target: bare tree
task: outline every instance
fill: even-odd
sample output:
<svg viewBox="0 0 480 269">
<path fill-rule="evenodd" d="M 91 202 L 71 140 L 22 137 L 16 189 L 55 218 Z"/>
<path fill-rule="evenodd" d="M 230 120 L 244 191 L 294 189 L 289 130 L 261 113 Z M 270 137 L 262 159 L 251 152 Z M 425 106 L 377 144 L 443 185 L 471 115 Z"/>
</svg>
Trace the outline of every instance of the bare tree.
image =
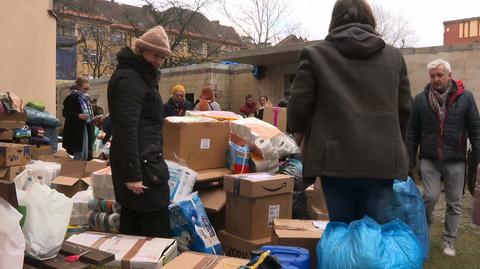
<svg viewBox="0 0 480 269">
<path fill-rule="evenodd" d="M 287 31 L 290 31 L 295 23 L 292 24 L 288 12 L 288 2 L 285 0 L 254 0 L 236 1 L 234 6 L 227 0 L 219 0 L 220 5 L 223 12 L 243 35 L 256 46 L 263 46 L 278 42 L 282 37 L 292 33 Z"/>
<path fill-rule="evenodd" d="M 415 31 L 406 18 L 400 15 L 398 15 L 382 7 L 381 5 L 374 3 L 372 6 L 373 12 L 376 20 L 377 26 L 377 31 L 387 44 L 400 48 L 411 47 L 417 43 L 418 39 L 416 35 Z"/>
</svg>

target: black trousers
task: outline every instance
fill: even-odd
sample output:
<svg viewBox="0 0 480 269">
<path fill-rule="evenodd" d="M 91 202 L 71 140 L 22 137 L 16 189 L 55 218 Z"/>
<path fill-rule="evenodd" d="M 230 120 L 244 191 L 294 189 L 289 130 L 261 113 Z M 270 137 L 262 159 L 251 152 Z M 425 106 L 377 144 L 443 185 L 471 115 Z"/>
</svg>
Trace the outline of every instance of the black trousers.
<svg viewBox="0 0 480 269">
<path fill-rule="evenodd" d="M 169 238 L 170 221 L 170 217 L 168 208 L 159 211 L 147 212 L 137 211 L 122 207 L 121 211 L 120 222 L 120 233 L 122 234 L 140 236 L 163 238 Z"/>
</svg>

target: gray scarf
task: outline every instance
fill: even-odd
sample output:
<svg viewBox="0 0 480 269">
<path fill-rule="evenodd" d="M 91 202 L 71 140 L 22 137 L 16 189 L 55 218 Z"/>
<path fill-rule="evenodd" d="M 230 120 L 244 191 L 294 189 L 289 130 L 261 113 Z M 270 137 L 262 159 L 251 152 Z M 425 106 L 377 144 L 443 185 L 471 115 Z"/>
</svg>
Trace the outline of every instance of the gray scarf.
<svg viewBox="0 0 480 269">
<path fill-rule="evenodd" d="M 445 92 L 441 93 L 433 89 L 432 85 L 430 85 L 428 97 L 429 104 L 431 108 L 438 116 L 440 121 L 442 122 L 445 118 L 447 106 L 447 101 L 448 97 L 452 90 L 452 82 L 450 79 L 450 81 Z"/>
</svg>

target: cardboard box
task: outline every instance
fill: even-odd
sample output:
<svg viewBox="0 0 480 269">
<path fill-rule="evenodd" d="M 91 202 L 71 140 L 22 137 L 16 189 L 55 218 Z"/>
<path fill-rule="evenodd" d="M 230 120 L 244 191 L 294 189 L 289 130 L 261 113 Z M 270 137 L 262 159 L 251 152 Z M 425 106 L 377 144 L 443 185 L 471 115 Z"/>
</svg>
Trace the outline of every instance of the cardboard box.
<svg viewBox="0 0 480 269">
<path fill-rule="evenodd" d="M 106 268 L 131 268 L 154 269 L 162 268 L 177 256 L 177 242 L 173 239 L 150 238 L 134 236 L 100 233 L 90 232 L 86 232 L 81 234 L 71 236 L 67 241 L 88 247 L 115 254 L 115 260 L 105 265 Z"/>
<path fill-rule="evenodd" d="M 164 142 L 163 147 L 164 158 L 168 160 L 179 162 L 179 159 L 184 161 L 187 167 L 194 170 L 210 169 L 217 168 L 222 168 L 226 167 L 226 159 L 228 151 L 229 129 L 229 122 L 203 122 L 175 123 L 165 120 L 163 127 Z"/>
<path fill-rule="evenodd" d="M 184 252 L 179 256 L 169 263 L 163 268 L 168 269 L 180 269 L 197 268 L 220 269 L 238 269 L 240 266 L 248 264 L 249 260 L 229 257 L 211 255 L 202 253 L 190 252 Z"/>
<path fill-rule="evenodd" d="M 69 160 L 61 163 L 62 165 L 59 176 L 52 181 L 52 184 L 54 184 L 56 190 L 62 193 L 71 198 L 75 194 L 80 191 L 86 190 L 91 184 L 91 180 L 90 176 L 93 172 L 104 168 L 107 166 L 106 162 L 86 161 Z"/>
<path fill-rule="evenodd" d="M 256 173 L 252 174 L 233 175 L 224 177 L 224 189 L 227 193 L 226 210 L 226 231 L 232 234 L 251 240 L 259 239 L 271 236 L 271 228 L 273 224 L 273 220 L 278 218 L 289 219 L 292 217 L 292 205 L 293 177 L 285 175 L 272 175 L 264 173 Z"/>
<path fill-rule="evenodd" d="M 15 208 L 18 208 L 18 202 L 16 192 L 16 188 L 14 183 L 9 183 L 1 181 L 0 182 L 0 198 L 2 198 Z"/>
<path fill-rule="evenodd" d="M 219 168 L 215 169 L 208 169 L 196 171 L 198 172 L 196 179 L 197 182 L 206 182 L 218 180 L 223 180 L 224 176 L 232 174 L 231 170 L 227 168 Z"/>
<path fill-rule="evenodd" d="M 25 165 L 20 165 L 20 166 L 0 167 L 0 181 L 9 182 L 13 182 L 13 181 L 21 172 L 25 170 Z"/>
<path fill-rule="evenodd" d="M 269 108 L 264 108 L 263 120 L 275 126 L 280 130 L 283 132 L 286 132 L 287 122 L 287 108 L 279 107 L 273 107 Z"/>
<path fill-rule="evenodd" d="M 29 145 L 18 144 L 8 143 L 4 143 L 0 142 L 0 166 L 8 166 L 23 165 L 27 164 L 31 157 L 31 146 Z"/>
<path fill-rule="evenodd" d="M 271 244 L 271 236 L 255 240 L 250 240 L 239 237 L 227 232 L 223 230 L 218 233 L 219 239 L 223 247 L 224 255 L 231 257 L 246 259 L 250 259 L 252 250 L 258 249 L 262 246 Z"/>
<path fill-rule="evenodd" d="M 0 132 L 0 140 L 3 141 L 12 141 L 13 139 L 13 129 L 1 129 Z"/>
<path fill-rule="evenodd" d="M 280 219 L 275 219 L 272 231 L 272 245 L 291 246 L 304 248 L 310 251 L 310 255 L 312 258 L 312 269 L 316 263 L 316 247 L 318 242 L 322 236 L 328 222 L 329 221 L 302 220 Z"/>
<path fill-rule="evenodd" d="M 3 129 L 17 129 L 22 128 L 26 126 L 26 122 L 22 121 L 0 121 L 0 128 Z M 13 137 L 13 134 L 12 135 Z"/>
<path fill-rule="evenodd" d="M 42 156 L 49 156 L 53 155 L 53 151 L 51 146 L 49 145 L 42 145 L 40 146 L 32 146 L 31 151 L 31 158 L 34 160 L 39 160 L 39 157 Z"/>
<path fill-rule="evenodd" d="M 16 112 L 12 113 L 0 113 L 0 122 L 3 121 L 9 121 L 24 122 L 24 124 L 27 120 L 27 116 L 26 112 Z"/>
<path fill-rule="evenodd" d="M 225 211 L 226 197 L 226 193 L 221 186 L 210 188 L 203 188 L 198 190 L 199 196 L 203 204 L 211 224 L 214 228 L 216 232 L 217 231 L 225 229 Z"/>
</svg>

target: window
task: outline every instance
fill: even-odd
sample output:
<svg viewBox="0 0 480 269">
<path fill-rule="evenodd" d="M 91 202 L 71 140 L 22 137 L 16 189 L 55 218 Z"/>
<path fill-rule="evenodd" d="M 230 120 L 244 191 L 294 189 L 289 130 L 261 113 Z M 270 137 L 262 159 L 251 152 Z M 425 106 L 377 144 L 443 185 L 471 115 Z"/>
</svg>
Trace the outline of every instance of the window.
<svg viewBox="0 0 480 269">
<path fill-rule="evenodd" d="M 118 62 L 117 59 L 117 57 L 116 52 L 110 52 L 110 56 L 109 60 L 110 66 L 116 66 Z"/>
<path fill-rule="evenodd" d="M 120 31 L 113 31 L 111 35 L 111 41 L 112 43 L 121 45 L 126 44 L 126 34 Z"/>
<path fill-rule="evenodd" d="M 474 37 L 478 36 L 478 20 L 473 20 L 469 22 L 469 35 L 470 37 Z"/>
<path fill-rule="evenodd" d="M 462 22 L 460 25 L 459 23 L 459 38 L 463 38 L 464 37 L 463 32 L 464 34 L 463 26 L 464 26 Z"/>
<path fill-rule="evenodd" d="M 62 22 L 57 24 L 57 35 L 70 36 L 75 36 L 75 28 L 74 23 L 66 21 L 68 22 Z"/>
<path fill-rule="evenodd" d="M 464 38 L 469 37 L 469 23 L 467 22 L 465 22 L 463 27 L 464 31 L 463 36 L 466 37 Z"/>
</svg>

